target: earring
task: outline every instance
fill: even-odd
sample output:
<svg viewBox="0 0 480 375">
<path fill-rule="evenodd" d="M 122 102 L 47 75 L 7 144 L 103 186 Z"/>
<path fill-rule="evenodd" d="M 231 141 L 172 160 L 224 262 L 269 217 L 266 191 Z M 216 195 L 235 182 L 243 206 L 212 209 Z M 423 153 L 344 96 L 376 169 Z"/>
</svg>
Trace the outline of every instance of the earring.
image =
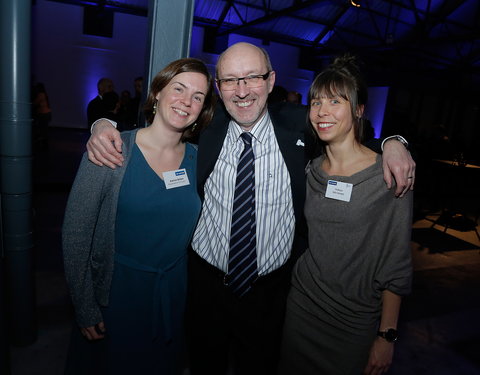
<svg viewBox="0 0 480 375">
<path fill-rule="evenodd" d="M 157 101 L 156 101 L 153 106 L 153 115 L 157 114 L 156 113 L 157 107 Z"/>
<path fill-rule="evenodd" d="M 197 125 L 196 121 L 193 125 L 192 130 L 192 132 L 196 130 L 195 129 Z"/>
</svg>

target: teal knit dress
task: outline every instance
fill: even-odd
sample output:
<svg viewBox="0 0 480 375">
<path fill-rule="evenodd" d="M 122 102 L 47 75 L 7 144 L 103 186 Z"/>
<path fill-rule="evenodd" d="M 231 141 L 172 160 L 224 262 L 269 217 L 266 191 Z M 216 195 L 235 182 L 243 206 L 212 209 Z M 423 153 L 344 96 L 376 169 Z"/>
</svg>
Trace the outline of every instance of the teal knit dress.
<svg viewBox="0 0 480 375">
<path fill-rule="evenodd" d="M 134 145 L 130 162 L 125 173 L 119 196 L 116 223 L 116 244 L 115 265 L 108 306 L 102 311 L 107 332 L 105 360 L 108 374 L 179 374 L 184 349 L 183 334 L 183 323 L 186 293 L 186 279 L 187 249 L 200 212 L 201 204 L 196 188 L 196 150 L 191 144 L 186 144 L 186 151 L 180 169 L 185 168 L 189 181 L 189 185 L 167 189 L 164 181 L 150 168 L 137 145 Z"/>
</svg>

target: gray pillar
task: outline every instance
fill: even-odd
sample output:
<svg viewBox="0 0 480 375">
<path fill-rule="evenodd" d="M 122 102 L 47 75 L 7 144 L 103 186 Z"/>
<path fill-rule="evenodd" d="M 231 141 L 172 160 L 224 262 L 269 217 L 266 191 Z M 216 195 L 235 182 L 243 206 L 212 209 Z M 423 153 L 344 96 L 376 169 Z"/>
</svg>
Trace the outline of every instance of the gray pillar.
<svg viewBox="0 0 480 375">
<path fill-rule="evenodd" d="M 160 0 L 149 0 L 149 27 L 150 35 L 148 47 L 149 55 L 147 58 L 147 71 L 148 73 L 146 82 L 148 86 L 156 74 L 166 65 L 172 61 L 189 55 L 194 8 L 194 0 L 178 0 L 172 1 Z"/>
<path fill-rule="evenodd" d="M 2 59 L 0 67 L 0 189 L 2 224 L 2 236 L 6 274 L 8 326 L 11 343 L 18 345 L 26 345 L 36 341 L 34 277 L 33 269 L 31 205 L 32 190 L 31 173 L 32 162 L 31 139 L 30 78 L 30 34 L 31 0 L 1 0 L 0 5 L 0 55 Z"/>
<path fill-rule="evenodd" d="M 154 76 L 170 62 L 189 55 L 193 20 L 194 6 L 194 0 L 177 0 L 173 1 L 161 0 L 149 0 L 148 16 L 149 28 L 149 33 L 147 47 L 145 72 L 143 87 L 141 109 L 146 100 L 148 93 L 150 84 Z M 143 115 L 143 110 L 139 112 L 139 123 L 145 123 L 145 119 Z"/>
<path fill-rule="evenodd" d="M 2 227 L 1 204 L 1 199 L 0 201 L 0 374 L 4 374 L 6 375 L 10 374 L 10 357 L 8 341 L 8 332 L 6 328 L 6 314 L 5 285 L 4 260 L 3 242 Z"/>
</svg>

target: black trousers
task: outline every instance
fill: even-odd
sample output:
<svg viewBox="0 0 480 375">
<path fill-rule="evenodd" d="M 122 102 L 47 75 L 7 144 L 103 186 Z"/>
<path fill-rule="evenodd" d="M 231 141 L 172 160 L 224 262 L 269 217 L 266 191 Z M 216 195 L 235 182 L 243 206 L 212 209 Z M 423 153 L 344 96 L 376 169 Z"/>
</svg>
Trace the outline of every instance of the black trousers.
<svg viewBox="0 0 480 375">
<path fill-rule="evenodd" d="M 275 374 L 278 365 L 280 349 L 282 328 L 285 314 L 286 299 L 290 282 L 291 267 L 289 263 L 267 275 L 259 278 L 253 285 L 250 291 L 240 299 L 233 295 L 223 281 L 224 273 L 201 258 L 192 250 L 189 255 L 189 287 L 187 297 L 186 325 L 189 356 L 189 367 L 192 375 L 225 375 L 229 367 L 233 367 L 235 375 Z"/>
</svg>

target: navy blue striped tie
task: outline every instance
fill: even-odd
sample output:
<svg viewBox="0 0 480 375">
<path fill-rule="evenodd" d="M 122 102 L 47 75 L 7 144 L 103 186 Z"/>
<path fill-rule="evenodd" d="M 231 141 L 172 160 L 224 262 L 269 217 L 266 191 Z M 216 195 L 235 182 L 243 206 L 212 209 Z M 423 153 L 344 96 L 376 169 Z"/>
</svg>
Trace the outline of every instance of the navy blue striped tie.
<svg viewBox="0 0 480 375">
<path fill-rule="evenodd" d="M 251 287 L 252 282 L 257 278 L 256 229 L 255 206 L 255 184 L 254 155 L 252 147 L 252 136 L 249 132 L 244 132 L 241 137 L 245 145 L 240 157 L 237 169 L 236 183 L 234 197 L 232 218 L 228 272 L 228 284 L 233 292 L 239 297 L 243 296 Z"/>
</svg>

